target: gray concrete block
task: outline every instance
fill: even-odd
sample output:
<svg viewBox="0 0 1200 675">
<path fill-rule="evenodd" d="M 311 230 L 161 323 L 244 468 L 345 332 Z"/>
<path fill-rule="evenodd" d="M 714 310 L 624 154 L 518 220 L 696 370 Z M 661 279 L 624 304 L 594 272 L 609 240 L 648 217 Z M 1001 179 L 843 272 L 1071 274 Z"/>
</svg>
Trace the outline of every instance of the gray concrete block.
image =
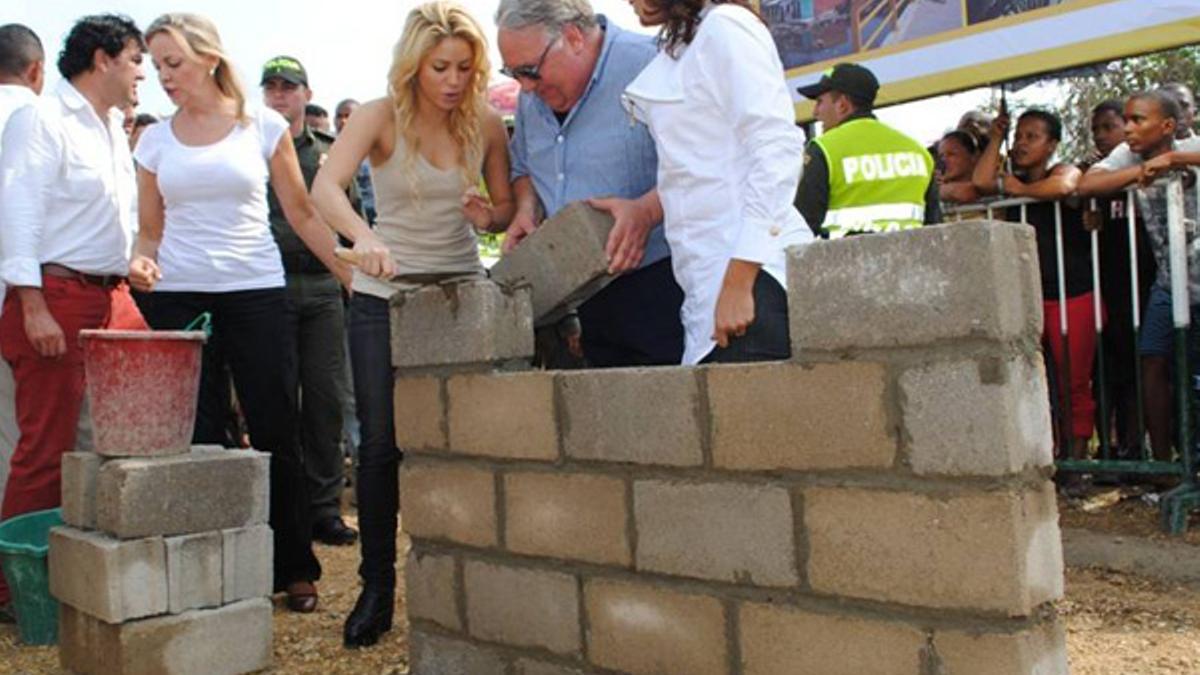
<svg viewBox="0 0 1200 675">
<path fill-rule="evenodd" d="M 561 412 L 564 452 L 570 458 L 655 465 L 696 466 L 703 463 L 703 458 L 699 388 L 692 370 L 677 368 L 633 368 L 564 372 L 559 375 L 558 383 L 562 404 Z"/>
<path fill-rule="evenodd" d="M 62 456 L 61 470 L 62 514 L 64 522 L 73 527 L 87 530 L 96 529 L 95 501 L 96 497 L 96 481 L 100 467 L 105 458 L 93 452 L 69 452 Z"/>
<path fill-rule="evenodd" d="M 267 522 L 269 505 L 269 455 L 253 451 L 194 449 L 189 454 L 169 457 L 110 460 L 102 465 L 97 482 L 97 528 L 118 538 L 125 539 L 157 535 L 170 536 L 244 527 Z"/>
<path fill-rule="evenodd" d="M 506 290 L 489 280 L 468 280 L 427 286 L 395 294 L 391 300 L 391 342 L 392 364 L 400 369 L 470 364 L 486 364 L 531 358 L 533 351 L 533 323 L 529 288 Z"/>
<path fill-rule="evenodd" d="M 273 532 L 268 525 L 259 525 L 247 528 L 222 530 L 222 600 L 225 604 L 245 599 L 270 596 L 273 585 Z"/>
<path fill-rule="evenodd" d="M 761 586 L 790 586 L 799 583 L 796 556 L 794 519 L 791 499 L 787 490 L 777 487 L 721 483 L 689 484 L 660 481 L 637 481 L 634 486 L 634 506 L 637 530 L 636 566 L 638 570 Z"/>
<path fill-rule="evenodd" d="M 506 255 L 491 268 L 490 275 L 499 284 L 511 287 L 527 285 L 531 288 L 534 320 L 538 326 L 554 321 L 598 292 L 614 278 L 607 273 L 608 263 L 605 247 L 614 222 L 608 213 L 594 209 L 584 202 L 576 202 L 568 205 L 542 224 L 515 249 Z"/>
<path fill-rule="evenodd" d="M 48 562 L 51 595 L 63 603 L 109 623 L 119 623 L 138 618 L 166 613 L 168 609 L 168 592 L 165 547 L 163 539 L 159 537 L 120 541 L 96 532 L 86 532 L 69 527 L 56 527 L 50 532 Z"/>
<path fill-rule="evenodd" d="M 515 568 L 467 560 L 464 565 L 464 579 L 467 619 L 471 635 L 487 641 L 517 646 L 538 647 L 563 655 L 578 654 L 581 648 L 579 594 L 575 577 L 564 573 L 541 570 Z"/>
<path fill-rule="evenodd" d="M 61 664 L 66 669 L 85 675 L 234 675 L 262 670 L 270 666 L 272 659 L 272 605 L 268 599 L 252 599 L 210 610 L 199 610 L 118 624 L 109 624 L 67 606 L 62 606 L 59 619 L 59 651 Z"/>
<path fill-rule="evenodd" d="M 409 636 L 411 675 L 507 675 L 507 664 L 505 659 L 495 651 L 463 641 L 431 634 L 414 629 Z"/>
<path fill-rule="evenodd" d="M 808 350 L 838 351 L 859 348 L 884 348 L 927 345 L 941 341 L 968 338 L 1002 341 L 1039 338 L 1042 330 L 1041 290 L 1034 230 L 1026 225 L 985 221 L 974 221 L 907 231 L 817 242 L 788 250 L 789 312 L 793 354 L 801 356 Z"/>
<path fill-rule="evenodd" d="M 209 532 L 200 534 L 170 537 L 165 540 L 166 550 L 168 593 L 168 609 L 173 615 L 188 610 L 221 606 L 223 602 L 223 585 L 222 558 L 223 538 L 221 532 Z"/>
<path fill-rule="evenodd" d="M 903 424 L 907 439 L 908 461 L 914 472 L 924 475 L 993 476 L 1018 473 L 1029 467 L 1047 467 L 1053 464 L 1052 450 L 1053 444 L 1044 366 L 1040 357 L 1016 357 L 1007 359 L 995 358 L 931 363 L 905 370 L 899 378 Z"/>
<path fill-rule="evenodd" d="M 462 630 L 458 612 L 455 573 L 455 562 L 454 557 L 420 553 L 410 549 L 404 569 L 405 577 L 405 598 L 407 610 L 410 617 L 432 621 L 452 630 Z"/>
</svg>

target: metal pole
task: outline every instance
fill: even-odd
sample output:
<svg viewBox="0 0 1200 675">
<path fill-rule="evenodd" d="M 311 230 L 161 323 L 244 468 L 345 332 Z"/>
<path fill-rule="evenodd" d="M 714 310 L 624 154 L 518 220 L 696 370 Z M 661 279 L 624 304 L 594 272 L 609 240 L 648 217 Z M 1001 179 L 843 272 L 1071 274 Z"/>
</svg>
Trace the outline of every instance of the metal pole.
<svg viewBox="0 0 1200 675">
<path fill-rule="evenodd" d="M 1134 188 L 1129 188 L 1126 192 L 1126 209 L 1130 256 L 1131 297 L 1132 309 L 1134 356 L 1134 367 L 1136 402 L 1136 413 L 1138 446 L 1142 460 L 1147 461 L 1151 459 L 1145 439 L 1146 433 L 1141 360 L 1137 347 L 1140 342 L 1140 293 L 1138 259 L 1138 246 L 1136 232 L 1136 215 L 1135 206 L 1136 192 Z"/>
<path fill-rule="evenodd" d="M 1061 374 L 1060 381 L 1061 425 L 1067 451 L 1065 457 L 1069 459 L 1077 459 L 1071 456 L 1070 450 L 1073 443 L 1072 425 L 1071 368 L 1066 290 L 1063 229 L 1061 203 L 1057 201 L 1054 204 L 1055 215 L 1056 269 L 1057 273 L 1061 352 L 1063 357 L 1059 369 Z"/>
<path fill-rule="evenodd" d="M 1094 319 L 1096 330 L 1097 370 L 1095 381 L 1100 384 L 1097 388 L 1099 393 L 1098 402 L 1100 423 L 1097 427 L 1101 458 L 1106 460 L 1110 459 L 1111 449 L 1108 432 L 1110 423 L 1108 403 L 1104 343 L 1103 302 L 1100 279 L 1099 231 L 1094 228 L 1091 233 L 1093 296 Z M 1092 199 L 1090 205 L 1093 212 L 1097 210 L 1096 199 Z"/>
<path fill-rule="evenodd" d="M 1183 187 L 1181 178 L 1175 177 L 1169 181 L 1167 189 L 1168 234 L 1172 304 L 1172 314 L 1175 336 L 1175 369 L 1178 439 L 1178 448 L 1182 457 L 1188 458 L 1190 445 L 1190 413 L 1189 406 L 1190 378 L 1187 343 L 1190 320 L 1190 308 L 1188 294 L 1188 275 L 1183 203 Z"/>
</svg>

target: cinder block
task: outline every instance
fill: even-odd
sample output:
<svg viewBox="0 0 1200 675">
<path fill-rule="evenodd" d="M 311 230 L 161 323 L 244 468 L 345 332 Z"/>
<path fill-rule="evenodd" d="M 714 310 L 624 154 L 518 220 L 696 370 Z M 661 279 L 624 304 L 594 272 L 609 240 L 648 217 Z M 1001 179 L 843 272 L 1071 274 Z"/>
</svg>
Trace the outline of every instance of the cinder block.
<svg viewBox="0 0 1200 675">
<path fill-rule="evenodd" d="M 1054 491 L 1048 482 L 1042 489 L 1022 491 L 1016 489 L 943 496 L 851 488 L 810 488 L 804 492 L 804 518 L 809 544 L 808 577 L 814 592 L 934 608 L 953 608 L 1029 617 L 1041 604 L 1063 597 L 1063 562 Z"/>
<path fill-rule="evenodd" d="M 269 455 L 252 451 L 195 449 L 187 454 L 168 457 L 110 460 L 101 465 L 97 482 L 97 524 L 99 529 L 123 539 L 160 535 L 169 536 L 243 527 L 267 522 L 269 503 Z"/>
<path fill-rule="evenodd" d="M 497 517 L 495 511 L 495 487 L 492 473 L 485 470 L 444 465 L 415 465 L 405 461 L 400 470 L 400 495 L 403 530 L 414 538 L 445 539 L 477 547 L 495 546 L 497 542 Z"/>
<path fill-rule="evenodd" d="M 742 663 L 744 675 L 773 675 L 787 673 L 831 675 L 921 675 L 922 652 L 927 648 L 924 632 L 906 624 L 880 621 L 854 616 L 828 615 L 774 605 L 750 603 L 739 607 Z"/>
<path fill-rule="evenodd" d="M 469 630 L 472 636 L 483 640 L 517 646 L 541 648 L 564 655 L 578 654 L 581 647 L 578 587 L 574 576 L 557 572 L 507 567 L 468 560 L 464 566 L 464 580 Z"/>
<path fill-rule="evenodd" d="M 393 397 L 396 441 L 397 447 L 406 450 L 444 450 L 446 446 L 446 421 L 442 391 L 442 379 L 435 377 L 396 377 Z"/>
<path fill-rule="evenodd" d="M 462 627 L 457 607 L 457 596 L 455 578 L 455 559 L 450 556 L 419 553 L 415 550 L 410 550 L 405 567 L 405 587 L 407 611 L 410 617 L 432 621 L 452 630 L 461 631 Z"/>
<path fill-rule="evenodd" d="M 810 366 L 777 363 L 756 365 L 716 366 L 705 368 L 711 411 L 713 465 L 738 470 L 813 470 L 892 467 L 898 443 L 889 429 L 885 402 L 886 370 L 881 364 L 862 362 L 843 362 Z"/>
<path fill-rule="evenodd" d="M 223 602 L 223 539 L 221 531 L 200 534 L 170 537 L 165 540 L 166 548 L 168 592 L 168 609 L 174 615 L 187 610 L 221 606 Z"/>
<path fill-rule="evenodd" d="M 582 474 L 513 473 L 505 476 L 506 519 L 506 544 L 510 550 L 522 554 L 615 565 L 628 566 L 631 561 L 630 545 L 626 531 L 627 517 L 625 481 L 616 478 Z"/>
<path fill-rule="evenodd" d="M 906 370 L 900 377 L 902 417 L 907 439 L 908 461 L 917 474 L 970 475 L 995 476 L 1020 472 L 1027 467 L 1043 467 L 1052 465 L 1052 435 L 1044 367 L 1040 358 L 1019 356 L 933 363 Z"/>
<path fill-rule="evenodd" d="M 96 482 L 99 470 L 104 458 L 93 452 L 69 452 L 62 455 L 61 472 L 62 500 L 62 514 L 64 522 L 73 527 L 86 530 L 96 529 Z"/>
<path fill-rule="evenodd" d="M 790 331 L 793 353 L 927 345 L 951 339 L 972 338 L 1000 341 L 1039 338 L 1042 322 L 1040 278 L 1034 230 L 1029 226 L 986 221 L 974 221 L 901 232 L 818 242 L 788 250 Z"/>
<path fill-rule="evenodd" d="M 118 624 L 107 623 L 65 605 L 61 606 L 59 620 L 59 652 L 61 665 L 68 670 L 86 675 L 233 675 L 261 670 L 270 667 L 272 658 L 272 605 L 268 599 L 252 599 L 215 609 L 193 611 Z"/>
<path fill-rule="evenodd" d="M 942 664 L 941 672 L 947 675 L 1065 675 L 1069 674 L 1065 634 L 1062 625 L 1057 621 L 1050 621 L 1015 633 L 987 633 L 972 631 L 940 631 L 935 634 L 934 643 Z"/>
<path fill-rule="evenodd" d="M 418 629 L 413 629 L 409 637 L 411 675 L 507 675 L 507 662 L 500 654 L 492 650 L 464 641 L 427 633 Z"/>
<path fill-rule="evenodd" d="M 790 586 L 799 583 L 796 561 L 792 502 L 787 490 L 777 487 L 724 483 L 688 484 L 659 481 L 637 481 L 634 486 L 634 504 L 638 540 L 635 563 L 639 570 L 761 586 Z"/>
<path fill-rule="evenodd" d="M 568 205 L 542 224 L 515 249 L 507 254 L 491 268 L 490 275 L 497 283 L 507 286 L 528 285 L 531 289 L 533 314 L 537 325 L 543 325 L 560 317 L 598 292 L 614 278 L 607 273 L 609 262 L 604 248 L 615 221 L 608 213 L 594 209 L 584 202 L 576 202 Z"/>
<path fill-rule="evenodd" d="M 584 671 L 574 667 L 566 666 L 559 664 L 536 661 L 529 659 L 521 659 L 516 662 L 515 675 L 587 675 Z"/>
<path fill-rule="evenodd" d="M 563 372 L 558 375 L 563 408 L 561 412 L 564 450 L 567 456 L 578 459 L 674 466 L 697 466 L 703 463 L 699 390 L 693 370 L 678 368 L 639 368 Z"/>
<path fill-rule="evenodd" d="M 245 599 L 270 596 L 273 586 L 273 532 L 268 525 L 260 525 L 247 528 L 222 530 L 222 597 L 225 604 Z"/>
<path fill-rule="evenodd" d="M 121 541 L 93 532 L 86 532 L 68 527 L 56 527 L 50 533 L 48 563 L 51 595 L 65 605 L 69 605 L 109 623 L 119 623 L 133 619 L 166 613 L 168 609 L 167 567 L 164 542 L 161 537 Z"/>
<path fill-rule="evenodd" d="M 489 364 L 512 360 L 529 359 L 533 353 L 533 325 L 529 289 L 503 289 L 490 280 L 469 280 L 422 287 L 416 290 L 397 293 L 391 300 L 391 340 L 392 364 L 399 368 L 410 368 L 470 364 Z"/>
<path fill-rule="evenodd" d="M 657 675 L 661 673 L 686 673 L 690 675 L 726 675 L 728 664 L 725 616 L 721 601 L 712 597 L 674 592 L 657 586 L 604 580 L 587 582 L 584 592 L 588 626 L 588 656 L 592 662 L 606 668 L 635 675 Z"/>
<path fill-rule="evenodd" d="M 558 434 L 555 416 L 553 374 L 544 370 L 526 373 L 462 375 L 447 380 L 450 451 L 458 453 L 516 459 L 556 460 L 558 456 Z"/>
</svg>

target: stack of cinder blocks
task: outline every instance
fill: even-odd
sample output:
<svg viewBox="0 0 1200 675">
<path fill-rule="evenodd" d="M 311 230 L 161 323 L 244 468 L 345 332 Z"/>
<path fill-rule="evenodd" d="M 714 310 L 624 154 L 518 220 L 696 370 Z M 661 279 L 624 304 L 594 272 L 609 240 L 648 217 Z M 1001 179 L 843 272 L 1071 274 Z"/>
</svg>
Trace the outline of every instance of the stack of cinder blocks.
<svg viewBox="0 0 1200 675">
<path fill-rule="evenodd" d="M 789 255 L 792 361 L 766 364 L 558 372 L 462 372 L 405 359 L 407 345 L 394 343 L 397 443 L 407 451 L 401 477 L 403 527 L 414 541 L 406 569 L 412 672 L 416 675 L 655 675 L 1059 675 L 1067 672 L 1064 635 L 1052 605 L 1063 593 L 1063 565 L 1054 493 L 1046 384 L 1039 349 L 1041 310 L 1034 235 L 1028 226 L 977 222 L 810 245 Z M 501 329 L 481 321 L 476 342 L 492 345 Z M 392 320 L 419 321 L 404 304 Z"/>
<path fill-rule="evenodd" d="M 90 675 L 229 674 L 252 672 L 270 666 L 272 650 L 272 532 L 267 523 L 269 508 L 269 455 L 257 452 L 198 445 L 180 454 L 114 458 L 81 451 L 64 455 L 62 469 L 64 526 L 51 530 L 49 558 L 51 594 L 60 601 L 59 656 L 65 669 Z"/>
</svg>

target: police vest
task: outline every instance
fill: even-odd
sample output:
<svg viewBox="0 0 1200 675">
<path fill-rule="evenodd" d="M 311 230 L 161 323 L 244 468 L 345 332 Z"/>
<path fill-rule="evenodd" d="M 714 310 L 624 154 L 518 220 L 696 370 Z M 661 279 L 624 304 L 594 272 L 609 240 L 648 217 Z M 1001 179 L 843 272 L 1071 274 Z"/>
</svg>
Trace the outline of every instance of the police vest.
<svg viewBox="0 0 1200 675">
<path fill-rule="evenodd" d="M 925 196 L 932 174 L 934 164 L 927 150 L 914 140 L 872 118 L 861 118 L 845 122 L 814 140 L 825 153 L 829 175 L 829 201 L 824 227 L 831 238 L 839 238 L 853 232 L 882 232 L 903 230 L 921 226 L 924 222 Z"/>
</svg>

